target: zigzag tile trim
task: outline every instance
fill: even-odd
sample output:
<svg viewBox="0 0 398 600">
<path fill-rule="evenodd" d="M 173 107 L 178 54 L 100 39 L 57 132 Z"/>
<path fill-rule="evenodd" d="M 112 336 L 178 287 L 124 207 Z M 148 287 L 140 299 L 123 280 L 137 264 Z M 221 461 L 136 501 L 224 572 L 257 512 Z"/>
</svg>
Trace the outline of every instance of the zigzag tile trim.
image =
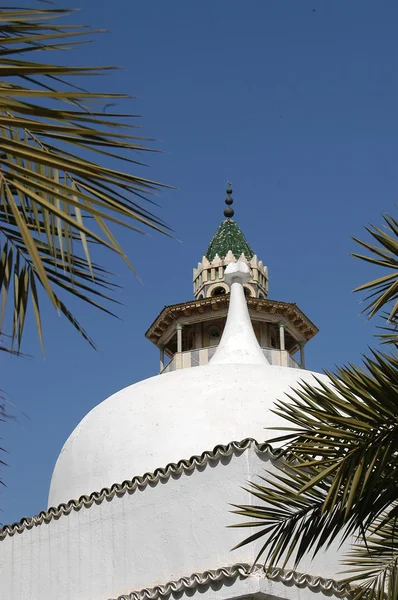
<svg viewBox="0 0 398 600">
<path fill-rule="evenodd" d="M 211 586 L 212 583 L 221 583 L 226 580 L 244 579 L 253 576 L 260 576 L 289 585 L 293 584 L 297 587 L 310 589 L 315 592 L 321 591 L 338 598 L 349 600 L 352 596 L 349 585 L 333 580 L 301 573 L 291 570 L 283 570 L 279 568 L 268 569 L 262 565 L 251 566 L 245 563 L 238 563 L 229 567 L 225 567 L 214 570 L 209 570 L 202 573 L 195 573 L 187 577 L 183 577 L 178 580 L 169 582 L 165 584 L 132 592 L 128 595 L 123 595 L 111 600 L 157 600 L 166 598 L 173 594 L 206 586 Z"/>
<path fill-rule="evenodd" d="M 259 443 L 250 437 L 238 442 L 234 441 L 226 445 L 218 445 L 211 451 L 206 451 L 199 455 L 195 455 L 188 459 L 183 459 L 176 463 L 170 463 L 163 468 L 158 468 L 152 473 L 146 473 L 141 476 L 137 476 L 130 480 L 126 480 L 120 484 L 116 483 L 109 488 L 104 488 L 98 492 L 94 492 L 89 495 L 83 495 L 77 500 L 73 499 L 56 507 L 52 507 L 31 518 L 25 517 L 18 522 L 10 525 L 5 525 L 0 531 L 0 541 L 7 537 L 34 527 L 58 518 L 64 515 L 68 515 L 73 511 L 77 511 L 83 508 L 90 508 L 94 503 L 99 504 L 106 500 L 112 499 L 116 496 L 121 497 L 127 493 L 132 493 L 138 489 L 143 490 L 150 484 L 156 484 L 160 481 L 167 481 L 172 476 L 191 472 L 198 468 L 205 467 L 210 463 L 235 454 L 240 454 L 253 446 L 258 453 L 267 453 L 272 457 L 280 456 L 280 451 L 274 451 L 268 443 Z"/>
</svg>

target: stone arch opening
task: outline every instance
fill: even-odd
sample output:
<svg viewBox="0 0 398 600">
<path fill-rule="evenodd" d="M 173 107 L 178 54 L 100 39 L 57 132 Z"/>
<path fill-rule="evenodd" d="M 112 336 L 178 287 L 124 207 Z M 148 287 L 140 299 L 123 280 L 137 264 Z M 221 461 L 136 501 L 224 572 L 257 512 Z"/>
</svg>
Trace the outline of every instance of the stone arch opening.
<svg viewBox="0 0 398 600">
<path fill-rule="evenodd" d="M 244 286 L 244 293 L 246 297 L 253 297 L 254 294 L 253 293 L 252 289 L 246 286 Z"/>
<path fill-rule="evenodd" d="M 211 292 L 211 297 L 226 295 L 226 290 L 225 288 L 221 286 L 216 286 Z"/>
</svg>

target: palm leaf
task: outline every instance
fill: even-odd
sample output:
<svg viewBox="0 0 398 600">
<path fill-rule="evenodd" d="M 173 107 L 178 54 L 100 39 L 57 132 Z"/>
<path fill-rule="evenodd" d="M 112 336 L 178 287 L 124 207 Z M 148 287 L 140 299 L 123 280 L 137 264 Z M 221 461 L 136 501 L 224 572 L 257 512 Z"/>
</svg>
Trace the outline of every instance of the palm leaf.
<svg viewBox="0 0 398 600">
<path fill-rule="evenodd" d="M 395 600 L 398 596 L 398 566 L 397 521 L 395 516 L 392 518 L 387 515 L 376 520 L 369 529 L 365 539 L 360 536 L 342 563 L 351 567 L 346 573 L 352 574 L 344 580 L 351 585 L 361 583 L 360 587 L 353 592 L 353 600 Z"/>
<path fill-rule="evenodd" d="M 398 374 L 396 358 L 374 352 L 371 358 L 365 358 L 365 369 L 346 367 L 337 371 L 336 375 L 328 374 L 333 386 L 320 389 L 303 383 L 296 397 L 291 396 L 289 401 L 278 402 L 275 411 L 302 428 L 289 443 L 289 453 L 305 458 L 305 462 L 311 461 L 319 467 L 318 478 L 327 477 L 333 469 L 333 480 L 323 510 L 333 510 L 336 502 L 343 502 L 347 520 L 352 519 L 351 529 L 372 523 L 392 502 L 398 499 L 398 485 L 395 474 L 398 463 Z M 314 484 L 310 480 L 306 487 L 310 487 Z"/>
<path fill-rule="evenodd" d="M 383 320 L 384 324 L 376 327 L 383 333 L 377 333 L 376 336 L 380 341 L 381 345 L 391 345 L 395 346 L 396 351 L 398 348 L 398 315 L 394 315 L 391 319 L 387 313 L 384 313 L 380 316 Z"/>
<path fill-rule="evenodd" d="M 354 253 L 353 256 L 365 261 L 382 267 L 390 271 L 386 274 L 357 287 L 354 291 L 366 291 L 368 303 L 364 310 L 371 317 L 388 305 L 392 304 L 392 308 L 390 309 L 389 318 L 392 319 L 398 314 L 398 222 L 390 215 L 384 215 L 385 229 L 381 229 L 373 226 L 366 228 L 368 232 L 379 245 L 375 245 L 353 238 L 357 243 L 370 252 L 370 255 L 365 255 Z"/>
<path fill-rule="evenodd" d="M 58 21 L 69 14 L 69 10 L 49 8 L 37 9 L 2 7 L 0 13 L 0 161 L 0 331 L 10 331 L 11 349 L 15 343 L 18 350 L 22 341 L 28 305 L 32 305 L 41 344 L 42 330 L 38 289 L 44 290 L 54 305 L 86 339 L 91 340 L 61 299 L 57 290 L 68 296 L 72 295 L 105 310 L 94 298 L 111 300 L 112 283 L 107 272 L 105 279 L 98 266 L 94 268 L 91 255 L 93 244 L 100 244 L 118 255 L 131 267 L 130 263 L 111 230 L 112 224 L 119 224 L 141 233 L 148 227 L 169 235 L 167 225 L 144 206 L 146 202 L 153 204 L 153 195 L 160 189 L 160 184 L 127 171 L 108 167 L 102 162 L 106 157 L 140 167 L 141 162 L 134 159 L 134 152 L 153 152 L 148 140 L 135 134 L 135 127 L 127 121 L 136 115 L 104 112 L 105 106 L 125 99 L 126 95 L 86 90 L 72 81 L 77 78 L 87 83 L 89 76 L 112 71 L 114 67 L 68 66 L 64 63 L 32 61 L 43 50 L 52 58 L 55 51 L 70 49 L 87 40 L 87 33 L 97 33 L 79 25 L 75 26 L 62 24 Z M 104 286 L 110 291 L 107 295 L 102 292 Z"/>
<path fill-rule="evenodd" d="M 277 472 L 265 479 L 263 484 L 251 484 L 249 491 L 260 504 L 235 507 L 238 514 L 249 520 L 238 525 L 258 528 L 256 539 L 265 538 L 259 553 L 269 567 L 292 560 L 297 564 L 308 551 L 315 554 L 338 537 L 343 542 L 347 537 L 366 530 L 375 535 L 375 525 L 398 501 L 398 379 L 397 358 L 374 352 L 364 363 L 364 368 L 345 367 L 329 375 L 331 385 L 326 385 L 319 381 L 315 387 L 304 382 L 287 400 L 277 402 L 274 412 L 293 424 L 291 433 L 275 439 L 285 443 L 283 457 L 276 462 Z M 381 589 L 378 581 L 383 580 L 385 585 L 395 589 L 396 567 L 373 581 L 375 591 Z M 362 577 L 357 573 L 351 583 L 361 583 L 358 595 L 368 588 L 369 572 Z M 255 538 L 246 538 L 240 545 L 248 543 Z M 371 596 L 378 599 L 383 596 Z"/>
</svg>

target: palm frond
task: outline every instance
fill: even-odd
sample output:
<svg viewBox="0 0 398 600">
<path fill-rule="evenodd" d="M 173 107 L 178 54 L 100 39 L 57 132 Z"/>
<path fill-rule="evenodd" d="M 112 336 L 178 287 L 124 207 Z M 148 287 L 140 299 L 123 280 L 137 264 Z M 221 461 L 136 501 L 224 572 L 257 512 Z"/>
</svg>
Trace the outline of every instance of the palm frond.
<svg viewBox="0 0 398 600">
<path fill-rule="evenodd" d="M 307 552 L 317 553 L 321 548 L 329 545 L 337 536 L 342 542 L 349 536 L 367 530 L 398 501 L 398 482 L 396 476 L 398 465 L 398 379 L 397 358 L 374 352 L 370 358 L 365 358 L 364 369 L 350 366 L 338 370 L 336 374 L 329 374 L 330 384 L 326 385 L 319 380 L 315 386 L 304 383 L 286 400 L 277 402 L 274 412 L 291 423 L 290 432 L 271 441 L 285 442 L 283 459 L 276 462 L 277 473 L 265 480 L 265 485 L 253 484 L 249 491 L 262 504 L 237 507 L 237 513 L 251 520 L 239 525 L 259 528 L 255 539 L 266 538 L 259 554 L 270 567 L 281 561 L 293 560 L 297 564 Z M 240 545 L 253 541 L 253 537 L 243 541 Z"/>
<path fill-rule="evenodd" d="M 331 383 L 330 387 L 320 384 L 314 387 L 304 383 L 296 393 L 297 397 L 291 395 L 288 401 L 281 401 L 276 404 L 275 412 L 291 421 L 300 431 L 293 432 L 289 447 L 289 452 L 319 466 L 322 474 L 327 475 L 327 470 L 334 465 L 333 480 L 323 510 L 333 510 L 336 499 L 343 504 L 347 519 L 352 519 L 352 528 L 368 525 L 393 502 L 398 499 L 398 483 L 395 475 L 398 464 L 398 373 L 396 357 L 374 352 L 371 358 L 364 358 L 364 370 L 353 366 L 338 369 L 336 375 L 328 373 Z"/>
<path fill-rule="evenodd" d="M 71 12 L 64 9 L 1 8 L 0 13 L 0 306 L 2 323 L 0 331 L 8 331 L 18 350 L 21 344 L 28 305 L 33 305 L 40 341 L 42 340 L 38 288 L 45 291 L 58 311 L 64 314 L 87 340 L 87 335 L 58 295 L 57 289 L 100 307 L 93 297 L 108 301 L 112 297 L 101 290 L 105 287 L 111 294 L 112 282 L 95 268 L 91 257 L 93 245 L 100 244 L 118 255 L 132 268 L 111 230 L 112 224 L 122 225 L 138 233 L 145 227 L 170 235 L 167 226 L 142 203 L 154 204 L 152 198 L 161 186 L 156 181 L 134 175 L 128 170 L 118 170 L 105 165 L 104 161 L 122 161 L 127 165 L 142 165 L 133 157 L 136 152 L 152 152 L 150 141 L 137 135 L 128 120 L 135 115 L 106 112 L 106 107 L 127 97 L 122 94 L 88 91 L 72 82 L 78 77 L 87 83 L 89 77 L 111 71 L 113 67 L 76 67 L 30 60 L 44 52 L 70 49 L 85 39 L 88 33 L 96 33 L 81 25 L 73 26 L 58 23 Z M 11 311 L 6 311 L 7 299 L 12 304 Z"/>
<path fill-rule="evenodd" d="M 342 563 L 351 567 L 347 572 L 352 574 L 344 580 L 351 586 L 360 583 L 353 594 L 353 600 L 395 600 L 398 596 L 398 525 L 396 516 L 385 515 L 376 520 L 369 529 L 365 539 L 361 535 Z"/>
<path fill-rule="evenodd" d="M 257 555 L 256 562 L 261 556 L 269 569 L 278 563 L 284 568 L 290 559 L 297 565 L 305 554 L 312 552 L 315 554 L 321 546 L 333 540 L 336 532 L 345 524 L 341 513 L 336 509 L 331 519 L 324 513 L 323 508 L 328 489 L 326 479 L 301 491 L 318 473 L 317 467 L 309 465 L 306 470 L 298 468 L 304 462 L 280 459 L 276 466 L 280 472 L 261 479 L 263 483 L 251 483 L 247 491 L 262 504 L 236 505 L 233 512 L 250 520 L 234 525 L 234 527 L 252 527 L 261 529 L 235 546 L 238 548 L 261 538 L 266 538 Z"/>
<path fill-rule="evenodd" d="M 370 252 L 370 255 L 365 255 L 354 253 L 353 256 L 372 264 L 388 269 L 388 273 L 374 280 L 372 280 L 356 288 L 354 292 L 365 291 L 369 302 L 364 310 L 371 317 L 384 308 L 392 304 L 392 307 L 389 314 L 389 318 L 392 319 L 398 314 L 398 221 L 389 215 L 384 215 L 385 229 L 372 226 L 365 228 L 368 232 L 379 245 L 375 245 L 353 238 L 357 243 Z"/>
<path fill-rule="evenodd" d="M 382 313 L 381 317 L 384 323 L 383 325 L 375 326 L 379 331 L 384 333 L 377 333 L 376 336 L 380 341 L 381 345 L 390 345 L 394 346 L 396 351 L 398 348 L 398 315 L 394 315 L 391 319 L 387 313 Z"/>
</svg>

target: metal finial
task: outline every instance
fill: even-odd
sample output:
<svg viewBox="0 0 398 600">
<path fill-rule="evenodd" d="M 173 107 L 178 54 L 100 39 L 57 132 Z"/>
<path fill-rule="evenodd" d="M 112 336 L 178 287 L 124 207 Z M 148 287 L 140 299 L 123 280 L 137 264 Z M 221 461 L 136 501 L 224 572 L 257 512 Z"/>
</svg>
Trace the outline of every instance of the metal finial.
<svg viewBox="0 0 398 600">
<path fill-rule="evenodd" d="M 231 183 L 227 181 L 228 185 L 228 186 L 226 190 L 227 196 L 225 200 L 227 207 L 224 211 L 224 216 L 229 219 L 233 217 L 234 213 L 234 211 L 231 206 L 233 204 L 233 200 L 231 195 L 232 193 Z"/>
</svg>

